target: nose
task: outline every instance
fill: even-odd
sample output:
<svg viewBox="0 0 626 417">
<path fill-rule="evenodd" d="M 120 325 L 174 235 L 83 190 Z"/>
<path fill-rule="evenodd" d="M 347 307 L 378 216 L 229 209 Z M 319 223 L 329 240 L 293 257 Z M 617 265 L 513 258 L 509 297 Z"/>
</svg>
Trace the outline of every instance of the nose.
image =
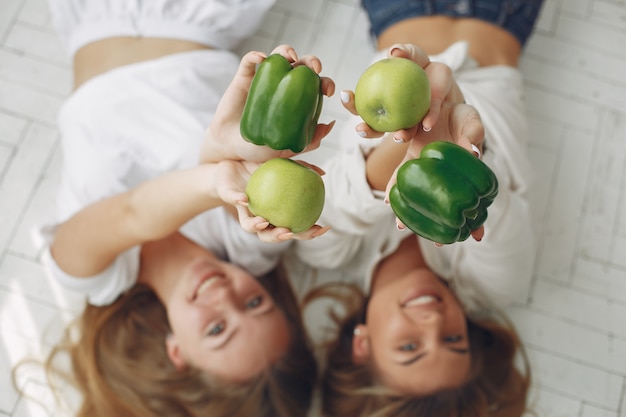
<svg viewBox="0 0 626 417">
<path fill-rule="evenodd" d="M 444 317 L 440 312 L 432 310 L 428 310 L 423 312 L 416 317 L 417 324 L 421 327 L 432 330 L 436 330 L 441 331 L 444 325 Z"/>
</svg>

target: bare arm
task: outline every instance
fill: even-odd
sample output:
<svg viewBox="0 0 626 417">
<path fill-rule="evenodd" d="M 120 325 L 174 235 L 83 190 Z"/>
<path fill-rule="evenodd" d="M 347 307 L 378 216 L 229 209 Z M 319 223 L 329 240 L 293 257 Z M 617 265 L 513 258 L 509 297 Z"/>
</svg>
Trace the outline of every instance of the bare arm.
<svg viewBox="0 0 626 417">
<path fill-rule="evenodd" d="M 315 224 L 309 230 L 296 234 L 284 227 L 269 227 L 266 219 L 251 214 L 247 209 L 247 197 L 243 191 L 252 172 L 258 168 L 259 164 L 245 161 L 223 161 L 216 164 L 203 164 L 190 169 L 170 172 L 148 181 L 129 191 L 102 200 L 86 207 L 58 227 L 51 248 L 51 253 L 60 268 L 70 275 L 81 277 L 92 276 L 104 270 L 124 251 L 136 245 L 166 237 L 177 230 L 185 223 L 202 212 L 222 206 L 238 217 L 240 224 L 245 231 L 256 234 L 261 241 L 275 242 L 291 239 L 309 240 L 324 233 L 327 229 Z"/>
<path fill-rule="evenodd" d="M 167 236 L 197 214 L 223 204 L 210 177 L 216 178 L 217 165 L 201 165 L 188 170 L 171 172 L 152 180 L 148 181 L 129 191 L 102 200 L 86 207 L 58 227 L 51 248 L 52 254 L 61 269 L 74 276 L 92 276 L 104 270 L 119 254 L 135 245 Z"/>
</svg>

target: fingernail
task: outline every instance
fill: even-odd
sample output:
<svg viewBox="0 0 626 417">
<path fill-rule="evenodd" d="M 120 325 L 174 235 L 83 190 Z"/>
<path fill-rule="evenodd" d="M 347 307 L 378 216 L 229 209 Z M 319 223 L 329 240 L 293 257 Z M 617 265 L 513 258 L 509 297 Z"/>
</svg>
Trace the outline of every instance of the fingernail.
<svg viewBox="0 0 626 417">
<path fill-rule="evenodd" d="M 481 154 L 480 150 L 476 145 L 472 144 L 471 143 L 471 148 L 475 154 L 479 159 L 481 158 Z"/>
<path fill-rule="evenodd" d="M 262 230 L 268 227 L 270 223 L 266 221 L 258 224 L 256 226 L 257 229 Z"/>
<path fill-rule="evenodd" d="M 357 131 L 357 133 L 359 136 L 364 138 L 367 137 L 367 133 L 364 131 Z"/>
<path fill-rule="evenodd" d="M 288 232 L 288 233 L 281 234 L 278 238 L 280 240 L 288 240 L 292 238 L 294 234 L 292 232 Z"/>
<path fill-rule="evenodd" d="M 393 52 L 397 50 L 401 50 L 399 46 L 398 45 L 394 45 L 390 48 L 389 53 L 389 55 L 393 55 Z"/>
<path fill-rule="evenodd" d="M 316 231 L 312 234 L 314 237 L 318 237 L 322 235 L 328 231 L 330 227 L 328 226 L 326 226 Z"/>
<path fill-rule="evenodd" d="M 344 90 L 343 89 L 340 93 L 340 98 L 343 103 L 348 103 L 350 98 L 349 93 Z"/>
<path fill-rule="evenodd" d="M 393 139 L 395 143 L 401 143 L 405 142 L 402 140 L 404 139 L 398 138 L 394 136 Z"/>
<path fill-rule="evenodd" d="M 406 226 L 398 224 L 396 224 L 397 229 L 400 231 L 404 231 L 406 228 Z"/>
<path fill-rule="evenodd" d="M 430 127 L 429 127 L 422 125 L 422 127 L 423 131 L 428 132 L 430 132 L 432 128 Z"/>
</svg>

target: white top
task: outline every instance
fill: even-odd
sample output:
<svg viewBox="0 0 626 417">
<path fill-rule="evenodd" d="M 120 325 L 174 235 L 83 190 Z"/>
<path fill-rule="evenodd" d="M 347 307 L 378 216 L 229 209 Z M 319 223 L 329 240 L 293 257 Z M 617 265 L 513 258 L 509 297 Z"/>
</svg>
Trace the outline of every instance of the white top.
<svg viewBox="0 0 626 417">
<path fill-rule="evenodd" d="M 162 173 L 196 165 L 200 145 L 218 102 L 238 67 L 239 58 L 227 51 L 202 50 L 173 55 L 159 59 L 121 67 L 96 77 L 86 83 L 70 96 L 60 110 L 58 127 L 62 138 L 63 163 L 56 215 L 40 232 L 45 244 L 50 245 L 55 226 L 90 203 L 131 188 Z M 276 265 L 287 244 L 262 243 L 255 235 L 245 232 L 234 218 L 220 208 L 203 214 L 182 227 L 181 232 L 196 243 L 214 252 L 221 258 L 242 266 L 254 275 L 263 274 Z M 85 293 L 91 303 L 98 305 L 109 303 L 136 282 L 139 263 L 139 247 L 122 254 L 107 270 L 92 278 L 77 278 L 69 276 L 58 268 L 47 248 L 43 257 L 44 262 L 53 277 L 68 287 Z"/>
<path fill-rule="evenodd" d="M 470 311 L 479 309 L 488 303 L 502 307 L 524 298 L 527 294 L 534 264 L 535 248 L 531 232 L 530 215 L 526 194 L 529 186 L 530 173 L 527 155 L 528 131 L 522 94 L 522 79 L 518 70 L 504 66 L 480 68 L 467 56 L 467 43 L 462 42 L 453 45 L 442 54 L 430 58 L 450 65 L 468 103 L 478 109 L 486 129 L 486 150 L 482 160 L 492 168 L 499 180 L 499 194 L 488 210 L 484 239 L 479 243 L 472 239 L 438 248 L 432 242 L 417 236 L 425 261 L 437 275 L 449 281 L 451 287 Z M 375 266 L 387 255 L 393 252 L 410 231 L 398 231 L 395 225 L 395 216 L 390 207 L 383 202 L 381 193 L 373 193 L 365 178 L 365 154 L 381 141 L 361 139 L 354 132 L 355 121 L 343 141 L 345 149 L 325 167 L 326 203 L 319 224 L 333 226 L 330 231 L 318 239 L 297 242 L 294 249 L 302 261 L 313 267 L 339 268 L 349 277 L 364 279 L 365 290 L 369 289 Z"/>
<path fill-rule="evenodd" d="M 70 56 L 83 46 L 89 43 L 111 37 L 121 36 L 162 38 L 192 41 L 219 49 L 231 49 L 257 31 L 266 13 L 274 3 L 274 0 L 151 0 L 147 1 L 93 0 L 47 0 L 55 27 Z"/>
</svg>

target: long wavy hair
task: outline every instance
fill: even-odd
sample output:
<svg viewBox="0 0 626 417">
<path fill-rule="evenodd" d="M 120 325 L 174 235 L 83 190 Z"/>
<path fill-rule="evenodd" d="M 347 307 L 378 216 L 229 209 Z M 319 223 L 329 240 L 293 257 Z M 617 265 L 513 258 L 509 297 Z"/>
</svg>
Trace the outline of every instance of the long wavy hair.
<svg viewBox="0 0 626 417">
<path fill-rule="evenodd" d="M 524 414 L 530 381 L 530 372 L 528 360 L 515 329 L 502 313 L 484 315 L 479 318 L 467 318 L 471 355 L 470 379 L 460 387 L 425 396 L 409 395 L 395 392 L 378 383 L 369 365 L 356 365 L 352 359 L 352 339 L 355 326 L 362 323 L 368 299 L 358 285 L 343 284 L 326 284 L 307 295 L 305 303 L 321 297 L 331 297 L 344 306 L 342 315 L 335 309 L 328 311 L 336 327 L 337 335 L 327 346 L 326 364 L 322 376 L 322 408 L 326 417 L 358 416 L 363 417 L 495 417 L 518 417 Z M 515 364 L 517 356 L 521 356 L 521 370 Z"/>
<path fill-rule="evenodd" d="M 278 268 L 259 279 L 286 315 L 290 329 L 291 343 L 286 354 L 253 380 L 242 383 L 228 383 L 197 369 L 177 370 L 168 358 L 165 340 L 170 331 L 165 308 L 151 289 L 143 285 L 136 285 L 113 304 L 102 307 L 87 305 L 82 315 L 69 326 L 61 343 L 52 350 L 45 363 L 46 370 L 52 383 L 53 376 L 60 376 L 72 384 L 82 395 L 82 403 L 76 417 L 151 417 L 230 416 L 290 417 L 306 415 L 311 404 L 313 390 L 317 381 L 317 364 L 304 328 L 298 301 L 282 268 Z M 57 358 L 68 353 L 71 364 L 71 374 L 66 372 L 58 365 Z"/>
</svg>

